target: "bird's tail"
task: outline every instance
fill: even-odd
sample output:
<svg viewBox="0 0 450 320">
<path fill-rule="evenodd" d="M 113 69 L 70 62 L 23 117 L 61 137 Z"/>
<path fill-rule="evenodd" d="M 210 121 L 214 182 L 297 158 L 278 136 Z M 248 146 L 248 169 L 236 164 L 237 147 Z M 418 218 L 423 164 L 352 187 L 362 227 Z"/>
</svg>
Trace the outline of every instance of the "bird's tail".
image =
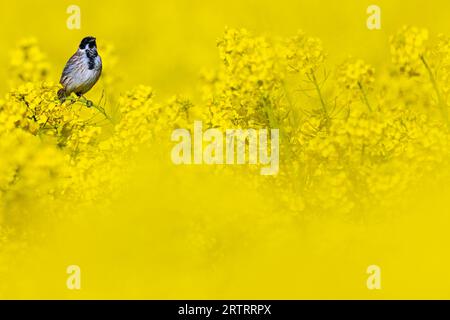
<svg viewBox="0 0 450 320">
<path fill-rule="evenodd" d="M 66 98 L 66 91 L 62 88 L 60 89 L 59 89 L 57 93 L 58 97 L 61 102 L 64 102 Z"/>
</svg>

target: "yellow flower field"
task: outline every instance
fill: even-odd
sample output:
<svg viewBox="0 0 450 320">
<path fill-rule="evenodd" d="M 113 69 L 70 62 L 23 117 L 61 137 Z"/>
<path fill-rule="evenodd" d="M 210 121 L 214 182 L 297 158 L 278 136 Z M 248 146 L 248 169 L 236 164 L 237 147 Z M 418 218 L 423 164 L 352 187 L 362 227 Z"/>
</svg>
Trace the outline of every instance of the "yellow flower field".
<svg viewBox="0 0 450 320">
<path fill-rule="evenodd" d="M 0 8 L 2 20 L 12 28 L 2 30 L 0 105 L 0 299 L 28 298 L 92 299 L 96 298 L 177 299 L 450 298 L 449 216 L 450 208 L 450 27 L 445 14 L 450 8 L 448 1 L 435 1 L 419 11 L 419 1 L 380 1 L 382 30 L 367 30 L 365 1 L 247 1 L 209 2 L 173 1 L 81 2 L 81 29 L 72 31 L 66 27 L 68 3 L 20 1 Z M 209 129 L 276 128 L 280 133 L 280 167 L 277 175 L 261 176 L 257 165 L 174 165 L 170 160 L 172 130 L 182 128 L 191 129 L 196 119 Z M 81 39 L 95 34 L 104 66 L 99 83 L 86 96 L 93 104 L 73 94 L 61 103 L 57 95 L 61 70 Z M 367 268 L 373 264 L 381 268 L 381 289 L 371 291 L 367 286 Z M 71 291 L 66 284 L 70 264 L 81 269 L 81 289 Z"/>
</svg>

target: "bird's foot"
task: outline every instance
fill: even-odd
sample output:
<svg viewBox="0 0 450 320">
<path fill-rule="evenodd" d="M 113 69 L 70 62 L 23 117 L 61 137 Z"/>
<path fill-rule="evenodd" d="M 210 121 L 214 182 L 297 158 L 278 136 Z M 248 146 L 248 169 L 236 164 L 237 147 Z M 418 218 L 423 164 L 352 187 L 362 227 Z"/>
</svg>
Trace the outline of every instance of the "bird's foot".
<svg viewBox="0 0 450 320">
<path fill-rule="evenodd" d="M 91 108 L 93 106 L 93 102 L 92 101 L 87 99 L 84 95 L 80 94 L 78 95 L 80 99 L 83 99 L 86 105 L 86 107 Z"/>
</svg>

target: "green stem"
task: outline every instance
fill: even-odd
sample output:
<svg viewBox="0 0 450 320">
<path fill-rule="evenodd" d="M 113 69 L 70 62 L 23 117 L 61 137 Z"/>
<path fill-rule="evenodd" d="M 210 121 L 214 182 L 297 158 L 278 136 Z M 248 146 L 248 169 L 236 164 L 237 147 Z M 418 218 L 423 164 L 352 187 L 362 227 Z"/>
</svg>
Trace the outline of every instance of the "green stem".
<svg viewBox="0 0 450 320">
<path fill-rule="evenodd" d="M 424 56 L 422 54 L 420 57 L 429 75 L 430 79 L 430 80 L 435 91 L 437 96 L 438 102 L 441 112 L 442 116 L 448 127 L 450 127 L 450 122 L 449 124 L 447 105 L 443 99 L 437 82 L 435 77 L 431 69 Z"/>
<path fill-rule="evenodd" d="M 106 119 L 107 119 L 111 122 L 113 122 L 111 117 L 106 113 L 105 109 L 101 107 L 94 104 L 92 104 L 93 109 L 94 108 L 104 115 Z"/>
<path fill-rule="evenodd" d="M 266 97 L 264 97 L 262 98 L 263 110 L 265 111 L 269 124 L 270 128 L 278 128 L 278 124 L 276 119 L 272 108 L 271 105 Z"/>
<path fill-rule="evenodd" d="M 314 85 L 320 100 L 324 113 L 327 119 L 328 119 L 328 112 L 321 90 L 314 72 L 314 70 L 311 70 L 311 78 L 312 82 Z"/>
<path fill-rule="evenodd" d="M 369 110 L 370 113 L 372 110 L 371 106 L 367 97 L 366 91 L 365 91 L 363 86 L 362 86 L 361 82 L 358 82 L 358 84 L 360 91 L 361 91 L 364 102 L 368 108 Z"/>
<path fill-rule="evenodd" d="M 113 121 L 111 117 L 106 113 L 105 109 L 100 106 L 95 105 L 93 102 L 87 99 L 83 96 L 81 98 L 75 99 L 71 97 L 67 97 L 66 99 L 67 101 L 71 101 L 73 103 L 78 102 L 76 101 L 81 102 L 87 107 L 92 107 L 98 111 L 108 120 L 112 123 Z"/>
</svg>

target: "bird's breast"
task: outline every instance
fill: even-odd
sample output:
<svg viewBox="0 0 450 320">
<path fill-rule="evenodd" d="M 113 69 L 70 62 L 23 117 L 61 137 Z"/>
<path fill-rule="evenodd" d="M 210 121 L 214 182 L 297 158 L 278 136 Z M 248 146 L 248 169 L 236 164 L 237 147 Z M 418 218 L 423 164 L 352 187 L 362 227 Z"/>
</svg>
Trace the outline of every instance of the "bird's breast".
<svg viewBox="0 0 450 320">
<path fill-rule="evenodd" d="M 84 55 L 83 56 L 79 55 L 77 58 L 73 59 L 70 66 L 63 75 L 63 83 L 65 87 L 67 92 L 72 92 L 79 93 L 83 94 L 90 90 L 98 80 L 101 74 L 102 68 L 102 63 L 101 59 L 98 55 L 91 60 L 91 59 Z"/>
</svg>

